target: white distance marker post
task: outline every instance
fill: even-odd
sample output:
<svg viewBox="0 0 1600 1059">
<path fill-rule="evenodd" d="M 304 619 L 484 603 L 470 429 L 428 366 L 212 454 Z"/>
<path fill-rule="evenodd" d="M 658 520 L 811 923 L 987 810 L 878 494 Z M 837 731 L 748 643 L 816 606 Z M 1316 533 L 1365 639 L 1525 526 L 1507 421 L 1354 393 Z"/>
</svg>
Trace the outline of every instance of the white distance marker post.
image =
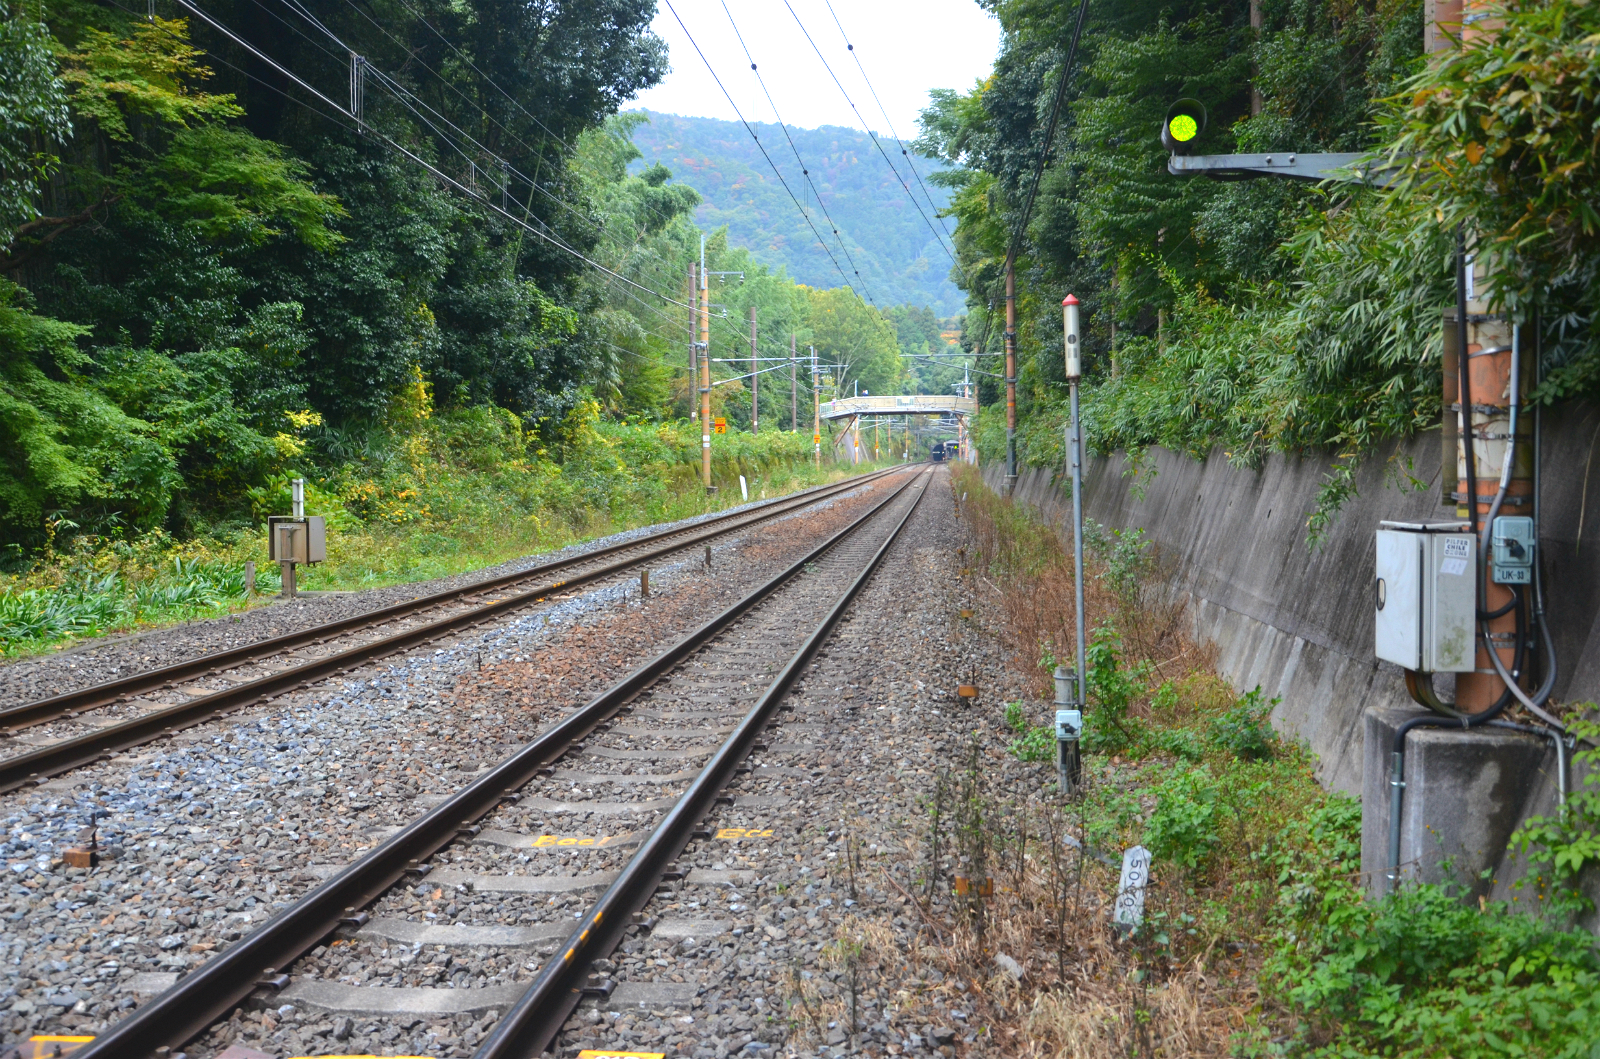
<svg viewBox="0 0 1600 1059">
<path fill-rule="evenodd" d="M 1141 923 L 1151 860 L 1149 851 L 1140 845 L 1127 850 L 1124 855 L 1118 893 L 1114 901 L 1113 920 L 1115 928 L 1129 933 Z"/>
<path fill-rule="evenodd" d="M 1065 364 L 1070 396 L 1070 418 L 1066 440 L 1072 492 L 1076 626 L 1076 668 L 1080 709 L 1086 702 L 1086 656 L 1082 492 L 1082 440 L 1079 413 L 1079 382 L 1081 375 L 1081 338 L 1078 300 L 1070 293 L 1063 301 Z"/>
</svg>

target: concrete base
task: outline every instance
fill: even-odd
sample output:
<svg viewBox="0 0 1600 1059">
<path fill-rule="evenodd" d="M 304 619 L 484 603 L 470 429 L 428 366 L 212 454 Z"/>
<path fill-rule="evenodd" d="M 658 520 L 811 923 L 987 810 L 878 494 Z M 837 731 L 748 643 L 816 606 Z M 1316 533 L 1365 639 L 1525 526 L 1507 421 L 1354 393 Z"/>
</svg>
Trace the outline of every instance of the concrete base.
<svg viewBox="0 0 1600 1059">
<path fill-rule="evenodd" d="M 1460 884 L 1470 899 L 1493 895 L 1507 841 L 1525 812 L 1525 803 L 1541 772 L 1555 766 L 1549 742 L 1530 735 L 1493 728 L 1473 729 L 1425 727 L 1411 730 L 1405 742 L 1405 786 L 1401 812 L 1400 859 L 1402 881 Z M 1390 868 L 1391 766 L 1395 732 L 1408 719 L 1426 714 L 1422 709 L 1386 706 L 1369 708 L 1364 714 L 1362 869 L 1371 895 L 1378 896 L 1385 891 Z"/>
</svg>

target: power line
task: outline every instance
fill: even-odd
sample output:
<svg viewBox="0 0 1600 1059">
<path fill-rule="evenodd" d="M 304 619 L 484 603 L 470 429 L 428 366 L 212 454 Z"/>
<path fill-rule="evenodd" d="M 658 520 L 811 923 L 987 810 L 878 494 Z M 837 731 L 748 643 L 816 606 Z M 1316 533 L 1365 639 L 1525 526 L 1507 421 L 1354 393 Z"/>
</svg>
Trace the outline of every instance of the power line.
<svg viewBox="0 0 1600 1059">
<path fill-rule="evenodd" d="M 175 0 L 179 5 L 189 10 L 217 31 L 323 103 L 354 122 L 358 128 L 424 169 L 439 180 L 514 224 L 600 272 L 670 303 L 689 309 L 696 308 L 636 282 L 598 263 L 555 236 L 530 225 L 490 201 L 478 191 L 465 185 L 371 125 L 365 119 L 345 110 L 299 76 L 239 36 L 190 0 Z"/>
<path fill-rule="evenodd" d="M 748 48 L 725 0 L 722 6 L 750 63 L 750 67 L 773 109 L 774 116 L 792 150 L 805 178 L 816 196 L 818 205 L 839 243 L 840 248 L 850 263 L 854 274 L 859 277 L 860 273 L 842 238 L 838 225 L 833 220 L 822 200 L 820 192 L 809 172 L 809 168 L 801 158 L 796 145 L 785 124 Z"/>
<path fill-rule="evenodd" d="M 865 70 L 863 65 L 829 0 L 824 0 L 828 10 L 846 43 L 847 48 L 871 94 L 878 106 L 892 135 L 926 200 L 937 216 L 939 210 L 913 162 L 888 113 Z M 953 252 L 941 240 L 941 245 L 965 278 L 966 274 Z M 941 227 L 941 233 L 953 244 L 953 239 L 947 227 Z"/>
<path fill-rule="evenodd" d="M 1072 38 L 1053 101 L 1045 139 L 1036 163 L 1032 181 L 1022 214 L 1012 236 L 1005 263 L 1008 269 L 1013 265 L 1030 215 L 1041 180 L 1044 167 L 1049 156 L 1086 16 L 1089 0 L 1080 0 Z"/>
<path fill-rule="evenodd" d="M 669 0 L 663 0 L 669 10 L 702 60 L 710 74 L 761 152 L 781 184 L 831 260 L 849 288 L 860 297 L 831 250 L 817 231 L 809 215 L 801 205 L 756 134 L 721 81 L 708 59 Z M 872 304 L 870 296 L 863 299 Z"/>
<path fill-rule="evenodd" d="M 960 263 L 946 246 L 908 185 L 882 146 L 876 134 L 872 133 L 844 86 L 788 0 L 784 0 L 785 5 L 822 62 L 849 105 L 868 133 L 869 137 L 931 232 L 957 268 L 961 268 Z"/>
</svg>

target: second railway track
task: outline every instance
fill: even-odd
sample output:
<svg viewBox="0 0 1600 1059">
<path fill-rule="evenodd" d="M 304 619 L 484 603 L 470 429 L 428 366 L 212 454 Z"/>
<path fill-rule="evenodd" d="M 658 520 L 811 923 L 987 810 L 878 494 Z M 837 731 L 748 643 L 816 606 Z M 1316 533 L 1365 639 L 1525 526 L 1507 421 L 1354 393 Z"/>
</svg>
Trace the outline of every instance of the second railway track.
<svg viewBox="0 0 1600 1059">
<path fill-rule="evenodd" d="M 0 759 L 0 793 L 37 782 L 136 746 L 347 671 L 355 667 L 521 611 L 552 596 L 621 575 L 717 539 L 793 513 L 864 486 L 890 472 L 880 472 L 685 526 L 676 526 L 627 541 L 277 637 L 0 710 L 0 737 L 55 722 L 46 745 L 21 748 Z M 98 725 L 79 721 L 83 715 L 102 710 L 109 714 Z M 179 701 L 156 704 L 140 698 L 154 692 Z"/>
<path fill-rule="evenodd" d="M 339 1035 L 346 1050 L 383 1047 L 430 1016 L 490 1010 L 505 1017 L 484 1021 L 477 1056 L 533 1055 L 550 1043 L 586 989 L 607 990 L 588 973 L 634 927 L 631 920 L 663 880 L 675 878 L 672 864 L 774 718 L 785 694 L 881 560 L 925 493 L 928 475 L 917 475 L 810 553 L 597 697 L 225 950 L 200 964 L 172 989 L 111 1026 L 78 1055 L 86 1057 L 173 1054 L 251 997 L 261 1004 L 285 1002 L 375 1023 L 375 1040 Z M 414 915 L 418 895 L 457 893 L 447 920 Z M 496 894 L 501 912 L 497 922 L 473 922 L 478 896 Z M 201 1054 L 226 1044 L 228 1022 L 199 1042 Z M 654 924 L 657 931 L 710 929 L 711 924 Z M 471 954 L 487 945 L 500 954 L 486 961 Z M 390 948 L 409 950 L 411 958 L 389 959 Z M 329 946 L 330 935 L 342 931 L 343 943 Z"/>
</svg>

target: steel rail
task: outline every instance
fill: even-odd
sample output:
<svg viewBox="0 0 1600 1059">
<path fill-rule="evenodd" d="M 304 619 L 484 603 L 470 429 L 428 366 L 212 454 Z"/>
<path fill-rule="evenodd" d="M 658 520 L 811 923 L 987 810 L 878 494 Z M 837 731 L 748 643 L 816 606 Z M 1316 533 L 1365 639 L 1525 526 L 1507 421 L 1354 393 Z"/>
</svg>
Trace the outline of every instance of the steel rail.
<svg viewBox="0 0 1600 1059">
<path fill-rule="evenodd" d="M 696 829 L 777 710 L 779 704 L 881 562 L 928 490 L 923 489 L 876 552 L 726 741 L 597 902 L 567 942 L 562 956 L 552 956 L 523 997 L 499 1020 L 474 1055 L 474 1059 L 528 1059 L 549 1049 L 572 1011 L 582 998 L 584 982 L 593 961 L 607 957 L 621 941 L 633 915 L 642 910 L 659 885 L 662 875 L 686 847 Z"/>
<path fill-rule="evenodd" d="M 531 589 L 499 601 L 433 621 L 284 670 L 0 760 L 0 794 L 108 758 L 116 752 L 176 734 L 179 730 L 212 720 L 314 682 L 487 621 L 545 599 L 554 590 L 575 587 L 613 575 L 622 570 L 814 502 L 815 495 L 786 509 L 765 511 L 762 517 L 731 526 L 727 525 L 661 545 L 626 560 Z"/>
<path fill-rule="evenodd" d="M 0 732 L 20 729 L 101 707 L 145 691 L 170 687 L 184 681 L 211 676 L 303 646 L 316 646 L 330 638 L 366 627 L 387 623 L 424 610 L 502 588 L 646 545 L 686 534 L 695 539 L 680 542 L 674 547 L 687 547 L 715 534 L 701 534 L 702 530 L 717 528 L 719 533 L 731 532 L 741 525 L 775 517 L 790 508 L 816 502 L 821 498 L 851 489 L 898 469 L 893 468 L 840 483 L 819 486 L 685 526 L 664 530 L 464 586 L 446 590 L 250 644 L 0 710 Z M 609 569 L 611 573 L 642 561 L 637 558 Z M 552 590 L 579 582 L 573 580 L 548 586 Z"/>
<path fill-rule="evenodd" d="M 360 923 L 358 912 L 409 873 L 421 878 L 432 868 L 423 862 L 496 807 L 517 797 L 516 792 L 596 728 L 624 709 L 634 697 L 706 644 L 903 493 L 918 474 L 779 574 L 768 580 L 584 706 L 577 709 L 485 774 L 400 830 L 265 923 L 188 974 L 174 986 L 117 1023 L 73 1055 L 75 1059 L 127 1059 L 150 1056 L 165 1047 L 170 1054 L 200 1034 L 259 989 L 274 990 L 288 984 L 279 972 L 342 925 Z"/>
</svg>

